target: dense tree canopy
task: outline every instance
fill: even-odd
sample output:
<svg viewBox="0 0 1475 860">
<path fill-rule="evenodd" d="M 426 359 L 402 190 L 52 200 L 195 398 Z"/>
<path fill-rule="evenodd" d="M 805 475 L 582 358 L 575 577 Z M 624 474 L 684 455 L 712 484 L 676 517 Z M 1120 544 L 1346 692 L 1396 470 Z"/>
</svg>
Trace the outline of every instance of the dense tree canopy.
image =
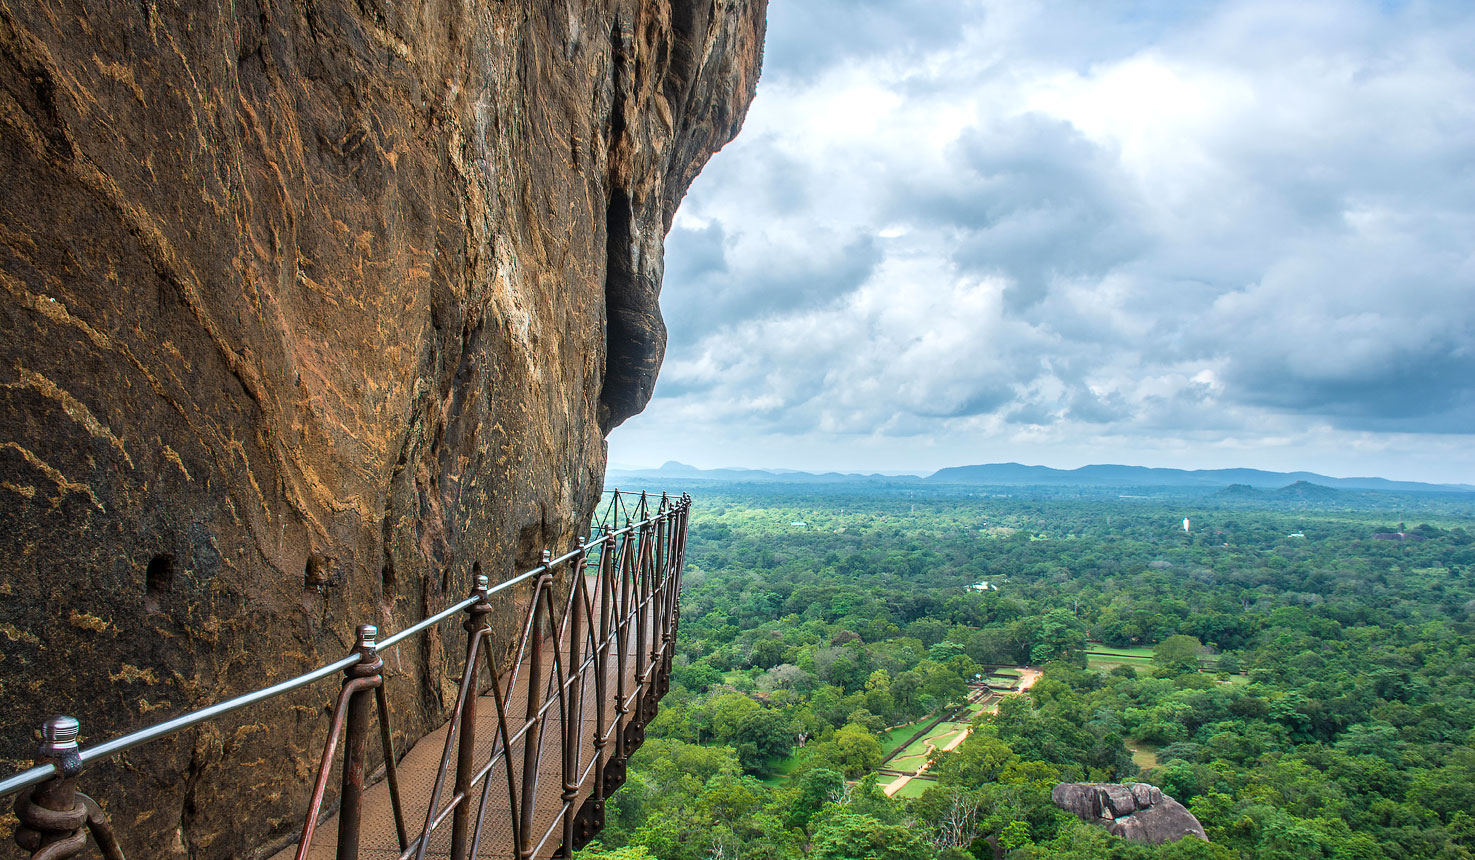
<svg viewBox="0 0 1475 860">
<path fill-rule="evenodd" d="M 861 493 L 840 487 L 734 486 L 703 489 L 694 508 L 674 683 L 623 788 L 612 798 L 603 843 L 586 858 L 681 860 L 714 857 L 829 858 L 993 857 L 995 850 L 1013 858 L 1471 858 L 1475 853 L 1475 501 L 1469 497 L 1362 494 L 1277 505 L 1206 494 L 1144 499 L 1095 498 L 1065 491 L 892 490 Z M 1153 781 L 1199 816 L 1212 840 L 1148 847 L 1124 842 L 1053 807 L 1048 792 L 1058 780 Z M 930 778 L 907 797 L 886 798 L 871 773 L 916 721 L 961 702 L 975 677 L 996 668 L 1029 664 L 1046 670 L 1028 694 L 1007 698 L 952 752 L 934 752 Z M 1373 534 L 1403 531 L 1414 539 L 1374 539 Z"/>
</svg>

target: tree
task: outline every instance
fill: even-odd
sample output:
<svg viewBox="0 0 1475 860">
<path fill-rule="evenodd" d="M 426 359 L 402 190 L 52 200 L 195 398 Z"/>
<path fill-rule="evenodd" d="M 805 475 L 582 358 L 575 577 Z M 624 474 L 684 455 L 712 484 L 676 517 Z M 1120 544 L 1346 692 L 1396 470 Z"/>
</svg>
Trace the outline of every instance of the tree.
<svg viewBox="0 0 1475 860">
<path fill-rule="evenodd" d="M 1033 844 L 1030 835 L 1030 829 L 1027 822 L 1015 820 L 1007 823 L 999 837 L 999 843 L 1007 851 L 1015 850 Z"/>
<path fill-rule="evenodd" d="M 879 765 L 883 756 L 882 748 L 876 738 L 865 727 L 854 724 L 848 724 L 835 733 L 832 753 L 834 762 L 847 777 L 856 777 L 868 772 Z"/>
<path fill-rule="evenodd" d="M 836 771 L 824 768 L 815 768 L 806 771 L 788 783 L 785 793 L 787 801 L 785 826 L 801 830 L 808 836 L 811 819 L 826 805 L 839 799 L 844 795 L 845 787 L 843 776 Z"/>
<path fill-rule="evenodd" d="M 761 668 L 768 669 L 780 664 L 787 646 L 782 638 L 766 637 L 754 643 L 750 656 L 750 664 Z"/>
<path fill-rule="evenodd" d="M 838 809 L 823 818 L 815 830 L 813 860 L 931 860 L 937 856 L 934 846 L 923 839 L 910 827 L 883 823 L 870 815 L 859 815 Z"/>
<path fill-rule="evenodd" d="M 712 714 L 712 729 L 717 740 L 723 743 L 736 743 L 746 721 L 762 707 L 748 696 L 738 693 L 731 693 L 713 698 L 708 706 Z"/>
<path fill-rule="evenodd" d="M 996 781 L 1003 769 L 1015 756 L 1011 748 L 997 737 L 982 731 L 974 731 L 952 753 L 934 753 L 936 760 L 929 770 L 937 776 L 940 785 L 974 787 Z"/>
<path fill-rule="evenodd" d="M 644 845 L 629 845 L 617 848 L 605 848 L 597 839 L 581 850 L 579 857 L 583 860 L 657 860 Z"/>
<path fill-rule="evenodd" d="M 1197 671 L 1202 644 L 1196 637 L 1182 634 L 1176 634 L 1165 639 L 1154 648 L 1153 663 L 1165 673 L 1173 675 Z"/>
<path fill-rule="evenodd" d="M 947 801 L 933 821 L 937 832 L 933 842 L 939 849 L 966 848 L 979 836 L 979 812 L 981 800 L 976 792 L 955 788 L 941 790 L 945 793 Z"/>
<path fill-rule="evenodd" d="M 965 652 L 964 646 L 948 640 L 942 640 L 928 647 L 928 655 L 930 659 L 940 663 L 946 663 L 953 657 L 963 656 Z"/>
<path fill-rule="evenodd" d="M 1056 609 L 1048 612 L 1039 619 L 1035 628 L 1029 653 L 1031 664 L 1042 665 L 1054 659 L 1085 666 L 1086 629 L 1068 610 Z"/>
</svg>

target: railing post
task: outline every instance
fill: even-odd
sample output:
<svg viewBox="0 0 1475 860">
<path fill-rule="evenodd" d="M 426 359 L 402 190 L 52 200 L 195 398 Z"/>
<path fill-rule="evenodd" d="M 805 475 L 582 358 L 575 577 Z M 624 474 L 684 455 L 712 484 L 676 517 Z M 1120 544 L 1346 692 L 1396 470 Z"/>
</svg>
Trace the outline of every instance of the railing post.
<svg viewBox="0 0 1475 860">
<path fill-rule="evenodd" d="M 475 755 L 478 692 L 476 686 L 479 673 L 473 670 L 470 674 L 472 688 L 465 697 L 460 719 L 458 757 L 454 792 L 462 797 L 453 814 L 451 852 L 451 860 L 463 860 L 467 857 L 471 815 L 470 788 L 476 768 Z M 488 616 L 492 609 L 488 601 L 488 578 L 484 575 L 477 575 L 472 593 L 480 599 L 466 609 L 467 616 L 462 625 L 467 632 L 466 660 L 468 664 L 475 660 L 479 646 L 478 640 L 488 623 Z"/>
<path fill-rule="evenodd" d="M 581 655 L 584 623 L 589 621 L 584 614 L 587 607 L 585 600 L 585 572 L 587 561 L 581 551 L 569 568 L 572 573 L 567 629 L 569 638 L 567 655 L 565 660 L 567 680 L 563 718 L 563 774 L 561 799 L 563 803 L 563 842 L 557 856 L 571 857 L 575 838 L 576 811 L 573 807 L 579 792 L 579 768 L 582 750 L 584 673 Z"/>
<path fill-rule="evenodd" d="M 667 497 L 663 493 L 662 504 L 666 511 L 666 518 L 662 520 L 662 538 L 660 544 L 661 553 L 659 566 L 662 603 L 659 621 L 661 632 L 661 663 L 657 688 L 660 695 L 664 696 L 669 690 L 671 673 L 675 652 L 673 612 L 677 597 L 674 587 L 674 548 L 677 537 L 677 513 L 674 507 L 669 507 Z"/>
<path fill-rule="evenodd" d="M 36 761 L 37 765 L 54 764 L 60 773 L 21 795 L 14 806 L 21 823 L 14 835 L 15 842 L 33 856 L 40 856 L 45 848 L 47 857 L 73 857 L 86 847 L 86 810 L 77 798 L 76 777 L 82 769 L 78 748 L 79 721 L 68 716 L 54 716 L 42 728 L 43 742 Z"/>
<path fill-rule="evenodd" d="M 360 656 L 360 661 L 345 669 L 345 686 L 359 679 L 368 679 L 372 683 L 361 685 L 352 693 L 347 705 L 346 732 L 338 824 L 337 860 L 357 860 L 358 854 L 365 783 L 368 725 L 374 698 L 373 690 L 382 682 L 381 672 L 383 664 L 377 653 L 377 626 L 365 624 L 357 628 L 356 650 Z"/>
<path fill-rule="evenodd" d="M 629 709 L 626 679 L 629 656 L 631 613 L 631 586 L 627 575 L 631 568 L 631 545 L 633 534 L 630 529 L 631 523 L 627 516 L 622 546 L 617 555 L 614 577 L 617 592 L 615 604 L 616 652 L 616 703 L 615 724 L 616 746 L 615 756 L 622 763 L 627 760 L 630 752 L 627 745 L 626 731 L 629 724 L 628 715 Z M 619 773 L 620 782 L 623 783 L 623 773 Z"/>
<path fill-rule="evenodd" d="M 606 763 L 604 754 L 608 732 L 604 714 L 609 691 L 608 677 L 611 664 L 610 651 L 612 647 L 611 636 L 617 637 L 617 631 L 612 627 L 614 607 L 611 590 L 618 580 L 615 565 L 616 542 L 612 527 L 605 525 L 603 544 L 600 551 L 599 605 L 600 619 L 599 642 L 598 647 L 601 654 L 600 664 L 596 677 L 596 691 L 599 704 L 596 728 L 595 753 L 599 763 L 597 767 L 599 776 L 596 788 L 596 795 L 601 802 L 604 794 L 603 777 Z"/>
<path fill-rule="evenodd" d="M 541 733 L 543 720 L 540 715 L 544 640 L 544 591 L 552 585 L 551 552 L 543 550 L 541 560 L 543 570 L 537 579 L 533 591 L 532 622 L 530 634 L 526 718 L 527 727 L 524 737 L 524 757 L 521 796 L 522 844 L 518 846 L 518 860 L 530 860 L 534 853 L 541 834 L 534 833 L 533 825 L 536 820 L 536 801 L 541 748 Z"/>
<path fill-rule="evenodd" d="M 604 822 L 604 802 L 607 792 L 607 782 L 614 773 L 607 760 L 608 731 L 605 715 L 610 690 L 607 677 L 610 670 L 611 602 L 610 586 L 613 582 L 615 541 L 610 526 L 603 526 L 596 584 L 597 606 L 592 606 L 598 613 L 597 632 L 594 619 L 590 619 L 590 629 L 596 636 L 594 652 L 595 716 L 593 747 L 594 770 L 590 796 L 586 799 L 577 816 L 579 827 L 573 842 L 575 848 L 582 848 L 602 829 Z"/>
<path fill-rule="evenodd" d="M 644 700 L 647 693 L 646 676 L 649 664 L 649 636 L 648 629 L 650 597 L 647 581 L 647 555 L 651 547 L 649 524 L 642 522 L 637 531 L 638 537 L 636 557 L 636 598 L 634 622 L 636 626 L 636 671 L 635 682 L 639 691 L 636 706 L 636 721 L 643 730 L 645 724 L 644 713 Z M 642 506 L 646 497 L 642 494 Z"/>
</svg>

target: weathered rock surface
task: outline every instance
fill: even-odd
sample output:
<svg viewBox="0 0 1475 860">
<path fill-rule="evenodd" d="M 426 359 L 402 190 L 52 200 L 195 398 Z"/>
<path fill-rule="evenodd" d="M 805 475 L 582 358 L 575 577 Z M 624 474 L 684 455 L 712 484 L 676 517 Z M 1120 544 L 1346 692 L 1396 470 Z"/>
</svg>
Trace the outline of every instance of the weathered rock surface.
<svg viewBox="0 0 1475 860">
<path fill-rule="evenodd" d="M 395 629 L 466 594 L 476 568 L 497 580 L 534 564 L 540 547 L 567 544 L 599 500 L 606 431 L 645 406 L 665 345 L 658 307 L 663 240 L 676 206 L 707 158 L 737 132 L 757 82 L 766 0 L 569 0 L 560 3 L 348 0 L 0 0 L 0 640 L 0 766 L 28 764 L 38 725 L 50 713 L 75 714 L 93 742 L 325 663 L 346 654 L 356 622 Z M 131 857 L 237 858 L 288 833 L 304 808 L 332 685 L 255 708 L 89 772 L 83 784 L 109 805 Z M 455 691 L 447 654 L 464 646 L 447 635 L 387 658 L 401 744 L 441 721 Z"/>
<path fill-rule="evenodd" d="M 1152 844 L 1174 841 L 1190 835 L 1207 840 L 1205 832 L 1196 817 L 1174 799 L 1163 794 L 1157 787 L 1141 783 L 1113 784 L 1087 783 L 1060 783 L 1052 790 L 1052 800 L 1059 807 L 1073 813 L 1085 821 L 1100 824 L 1113 834 L 1137 842 Z"/>
</svg>

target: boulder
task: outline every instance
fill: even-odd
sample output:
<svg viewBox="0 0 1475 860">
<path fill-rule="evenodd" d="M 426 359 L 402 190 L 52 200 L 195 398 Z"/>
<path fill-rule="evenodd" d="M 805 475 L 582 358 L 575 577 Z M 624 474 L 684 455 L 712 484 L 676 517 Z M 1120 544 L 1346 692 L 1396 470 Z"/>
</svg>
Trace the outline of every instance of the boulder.
<svg viewBox="0 0 1475 860">
<path fill-rule="evenodd" d="M 1177 801 L 1163 794 L 1157 787 L 1141 783 L 1112 784 L 1090 783 L 1060 783 L 1052 790 L 1052 800 L 1059 807 L 1075 814 L 1084 821 L 1100 824 L 1113 834 L 1136 842 L 1155 844 L 1172 841 L 1191 835 L 1207 841 L 1206 834 L 1196 817 Z"/>
</svg>

